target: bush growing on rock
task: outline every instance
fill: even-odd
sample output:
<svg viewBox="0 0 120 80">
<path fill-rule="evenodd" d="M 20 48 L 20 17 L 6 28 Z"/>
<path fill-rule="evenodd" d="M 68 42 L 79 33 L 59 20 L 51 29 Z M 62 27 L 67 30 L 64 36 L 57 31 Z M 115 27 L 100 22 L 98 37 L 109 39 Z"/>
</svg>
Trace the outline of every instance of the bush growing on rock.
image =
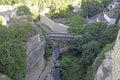
<svg viewBox="0 0 120 80">
<path fill-rule="evenodd" d="M 3 21 L 2 16 L 0 16 L 0 25 L 2 25 Z"/>
<path fill-rule="evenodd" d="M 6 75 L 12 79 L 15 80 L 23 80 L 25 79 L 26 69 L 27 64 L 26 59 L 27 59 L 26 56 L 27 58 L 26 53 L 25 44 L 28 38 L 28 36 L 29 38 L 31 34 L 30 34 L 32 29 L 33 29 L 31 25 L 32 24 L 27 24 L 27 23 L 23 25 L 16 25 L 10 28 L 5 28 L 7 27 L 0 26 L 0 72 Z"/>
</svg>

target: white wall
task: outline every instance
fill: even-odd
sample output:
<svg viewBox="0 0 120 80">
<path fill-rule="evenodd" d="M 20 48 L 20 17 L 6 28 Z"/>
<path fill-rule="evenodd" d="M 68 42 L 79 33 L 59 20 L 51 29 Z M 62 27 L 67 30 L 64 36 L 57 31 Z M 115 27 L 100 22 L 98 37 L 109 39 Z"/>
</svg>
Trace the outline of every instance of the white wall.
<svg viewBox="0 0 120 80">
<path fill-rule="evenodd" d="M 109 23 L 110 24 L 115 24 L 116 19 L 113 19 L 109 17 L 109 16 L 104 13 L 104 17 Z"/>
</svg>

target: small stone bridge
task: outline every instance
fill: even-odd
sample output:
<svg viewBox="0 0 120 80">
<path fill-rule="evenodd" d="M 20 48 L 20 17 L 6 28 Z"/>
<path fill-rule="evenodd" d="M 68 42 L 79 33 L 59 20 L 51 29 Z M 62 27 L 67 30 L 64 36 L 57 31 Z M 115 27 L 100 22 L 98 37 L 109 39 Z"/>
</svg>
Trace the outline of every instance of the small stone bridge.
<svg viewBox="0 0 120 80">
<path fill-rule="evenodd" d="M 46 16 L 44 15 L 46 14 L 41 14 L 40 17 L 40 22 L 45 25 L 46 25 L 47 29 L 49 29 L 50 32 L 47 34 L 48 37 L 52 39 L 55 39 L 60 40 L 58 39 L 63 40 L 61 39 L 65 40 L 64 39 L 66 40 L 73 39 L 77 37 L 81 37 L 83 36 L 79 35 L 76 36 L 69 33 L 69 29 L 70 27 L 60 23 L 57 23 L 50 19 Z"/>
<path fill-rule="evenodd" d="M 61 39 L 59 40 L 64 39 L 68 39 L 66 40 L 70 39 L 73 39 L 79 37 L 83 37 L 80 35 L 75 36 L 69 33 L 49 33 L 47 36 L 53 39 Z"/>
</svg>

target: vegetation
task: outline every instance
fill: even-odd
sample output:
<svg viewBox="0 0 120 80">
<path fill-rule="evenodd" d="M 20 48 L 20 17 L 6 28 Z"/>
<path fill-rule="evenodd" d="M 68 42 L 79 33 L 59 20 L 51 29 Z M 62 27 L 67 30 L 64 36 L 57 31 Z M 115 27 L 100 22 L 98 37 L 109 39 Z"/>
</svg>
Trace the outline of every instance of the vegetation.
<svg viewBox="0 0 120 80">
<path fill-rule="evenodd" d="M 113 0 L 99 0 L 104 4 L 104 8 L 108 6 Z"/>
<path fill-rule="evenodd" d="M 3 21 L 2 16 L 0 16 L 0 25 L 2 25 Z"/>
<path fill-rule="evenodd" d="M 51 9 L 49 13 L 50 16 L 51 14 L 51 18 L 55 18 L 64 17 L 66 12 L 68 11 L 68 6 L 64 4 L 65 5 L 62 5 L 58 8 L 55 7 L 57 6 L 51 5 Z"/>
<path fill-rule="evenodd" d="M 81 4 L 81 6 L 84 16 L 86 17 L 88 17 L 86 16 L 91 17 L 103 11 L 104 7 L 102 3 L 96 0 L 83 0 Z"/>
<path fill-rule="evenodd" d="M 81 76 L 80 77 L 81 73 L 81 69 L 82 70 L 79 63 L 79 57 L 73 55 L 68 52 L 63 54 L 67 54 L 62 56 L 65 56 L 62 58 L 60 64 L 61 62 L 62 74 L 62 80 L 80 80 Z M 67 55 L 68 54 L 70 55 Z"/>
<path fill-rule="evenodd" d="M 32 15 L 32 14 L 28 7 L 24 5 L 20 6 L 19 5 L 17 12 L 18 15 Z"/>
<path fill-rule="evenodd" d="M 116 20 L 115 23 L 116 24 L 120 23 L 119 22 L 120 16 L 120 10 L 115 10 L 115 11 L 118 15 Z"/>
<path fill-rule="evenodd" d="M 52 45 L 53 41 L 51 39 L 50 40 L 48 36 L 45 35 L 47 35 L 47 31 L 43 28 L 40 29 L 42 29 L 42 33 L 44 36 L 46 42 L 45 45 L 46 43 L 45 48 L 45 52 L 44 57 L 46 60 L 51 56 L 53 52 Z"/>
<path fill-rule="evenodd" d="M 4 4 L 2 5 L 8 4 L 9 5 L 17 3 L 26 3 L 28 1 L 26 0 L 0 0 L 0 4 Z"/>
<path fill-rule="evenodd" d="M 104 58 L 105 60 L 105 52 L 106 52 L 112 49 L 114 45 L 114 43 L 109 43 L 111 44 L 106 44 L 103 48 L 98 56 L 98 58 L 96 62 L 96 65 L 92 66 L 94 67 L 93 70 L 95 73 L 102 62 Z M 92 69 L 92 68 L 91 67 L 91 69 Z"/>
<path fill-rule="evenodd" d="M 69 53 L 65 58 L 68 58 L 68 61 L 72 62 L 71 63 L 70 65 L 70 63 L 66 64 L 67 63 L 61 64 L 62 66 L 63 72 L 67 72 L 72 69 L 69 67 L 65 68 L 64 67 L 66 66 L 73 65 L 72 63 L 75 63 L 74 60 L 69 60 L 71 59 L 71 57 L 67 56 L 71 54 L 73 58 L 74 56 L 78 58 L 78 60 L 77 62 L 80 62 L 76 64 L 81 65 L 79 66 L 81 70 L 79 70 L 79 76 L 75 75 L 77 76 L 75 77 L 71 75 L 72 77 L 72 79 L 68 79 L 70 78 L 64 76 L 63 78 L 65 80 L 71 80 L 75 78 L 77 78 L 74 80 L 92 80 L 92 75 L 93 70 L 91 65 L 92 65 L 95 59 L 99 54 L 102 55 L 100 59 L 101 60 L 104 53 L 110 49 L 111 49 L 113 45 L 110 44 L 115 41 L 117 35 L 118 29 L 119 31 L 119 26 L 115 25 L 112 25 L 108 27 L 103 23 L 91 23 L 93 24 L 89 24 L 84 27 L 85 29 L 83 35 L 82 33 L 82 38 L 78 38 L 74 40 L 69 42 L 69 46 L 71 46 L 71 47 L 68 51 Z M 69 73 L 70 74 L 61 73 L 64 75 L 64 74 L 69 76 L 71 74 Z M 74 70 L 74 69 L 71 70 L 75 71 Z M 80 71 L 83 70 L 85 71 Z M 62 58 L 64 59 L 64 57 Z M 91 75 L 89 75 L 90 73 Z"/>
<path fill-rule="evenodd" d="M 85 80 L 94 80 L 93 75 L 93 70 L 92 66 L 88 66 L 86 76 Z"/>
<path fill-rule="evenodd" d="M 100 45 L 98 41 L 91 41 L 83 45 L 82 46 L 82 53 L 81 57 L 82 55 L 80 62 L 82 65 L 87 65 L 85 66 L 92 64 L 94 60 L 100 51 Z"/>
<path fill-rule="evenodd" d="M 83 25 L 87 23 L 85 19 L 84 18 L 79 15 L 81 14 L 75 14 L 77 15 L 73 14 L 75 15 L 70 17 L 68 23 L 69 21 L 69 26 L 72 28 L 70 29 L 72 33 L 79 34 L 84 32 L 84 28 Z"/>
<path fill-rule="evenodd" d="M 86 24 L 86 22 L 82 16 L 81 12 L 77 13 L 68 12 L 67 16 L 70 28 L 70 31 L 74 34 L 76 34 L 81 35 L 82 33 L 82 38 L 77 38 L 72 41 L 68 42 L 68 45 L 72 47 L 67 51 L 69 52 L 68 55 L 66 54 L 65 58 L 71 62 L 71 63 L 66 64 L 68 61 L 66 63 L 62 63 L 61 65 L 63 70 L 62 75 L 63 75 L 62 79 L 65 80 L 74 80 L 74 78 L 76 78 L 75 80 L 93 80 L 93 71 L 94 73 L 96 68 L 96 71 L 101 62 L 103 58 L 105 52 L 109 50 L 113 47 L 113 44 L 110 44 L 115 41 L 119 28 L 119 26 L 117 25 L 112 25 L 108 27 L 106 27 L 108 26 L 104 23 L 99 22 L 101 23 L 95 22 L 97 23 Z M 72 57 L 77 57 L 79 63 L 77 63 L 82 70 L 79 70 L 77 73 L 79 74 L 79 76 L 73 77 L 75 76 L 70 74 L 72 73 L 66 73 L 64 72 L 69 72 L 69 69 L 71 72 L 71 69 L 74 71 L 74 68 L 71 68 L 69 66 L 70 65 L 73 67 L 72 65 L 76 65 L 76 64 L 72 64 L 75 63 L 74 60 L 69 60 L 72 58 L 68 56 L 69 54 L 70 56 L 71 53 Z M 92 64 L 97 56 L 100 56 L 98 63 L 95 67 L 95 69 L 92 68 Z M 67 61 L 64 58 L 63 56 L 64 61 Z M 66 70 L 65 66 L 68 66 Z M 85 71 L 81 71 L 83 70 L 84 70 Z M 67 77 L 68 76 L 70 77 Z"/>
<path fill-rule="evenodd" d="M 83 37 L 81 38 L 76 38 L 72 40 L 67 42 L 70 47 L 70 49 L 62 55 L 62 58 L 60 64 L 61 64 L 62 72 L 62 80 L 93 80 L 92 73 L 97 69 L 101 62 L 104 57 L 104 53 L 113 47 L 113 44 L 116 38 L 119 29 L 118 25 L 112 25 L 108 27 L 105 23 L 99 22 L 92 23 L 88 24 L 84 17 L 91 17 L 103 11 L 103 9 L 112 1 L 110 0 L 82 0 L 81 4 L 81 8 L 82 10 L 78 13 L 73 13 L 72 10 L 71 6 L 67 5 L 76 0 L 32 0 L 27 2 L 26 0 L 1 0 L 0 4 L 6 4 L 25 3 L 30 3 L 32 6 L 37 5 L 39 9 L 38 13 L 34 13 L 37 14 L 46 7 L 50 7 L 51 10 L 49 14 L 52 15 L 52 18 L 65 17 L 67 17 L 70 28 L 70 32 L 74 34 L 80 35 Z M 24 24 L 20 26 L 16 25 L 10 28 L 7 28 L 0 26 L 0 72 L 7 75 L 9 77 L 14 80 L 24 80 L 25 76 L 26 68 L 26 54 L 25 43 L 27 39 L 30 35 L 30 32 L 32 29 L 31 25 L 27 24 Z M 52 41 L 45 36 L 46 42 L 45 51 L 45 55 L 44 55 L 46 59 L 52 54 Z M 27 6 L 20 6 L 18 9 L 18 14 L 21 15 L 26 15 L 33 16 L 33 15 Z M 95 67 L 95 69 L 92 68 L 92 65 L 97 56 L 99 56 L 98 63 Z M 117 24 L 120 16 L 119 15 L 117 21 L 116 19 L 116 24 Z M 43 29 L 43 34 L 44 32 L 46 36 L 46 32 Z M 0 18 L 0 23 L 1 25 L 2 21 Z"/>
<path fill-rule="evenodd" d="M 45 50 L 45 54 L 44 55 L 45 59 L 49 59 L 47 58 L 51 56 L 53 52 L 52 47 L 52 40 L 51 40 L 46 37 L 45 39 L 46 41 Z"/>
<path fill-rule="evenodd" d="M 16 25 L 10 28 L 6 28 L 2 26 L 0 26 L 0 68 L 1 66 L 0 71 L 1 73 L 5 74 L 9 77 L 14 80 L 23 80 L 25 79 L 26 69 L 26 64 L 27 66 L 26 59 L 26 52 L 25 43 L 30 35 L 32 29 L 33 29 L 31 25 L 32 24 L 27 24 L 27 23 L 23 25 Z"/>
</svg>

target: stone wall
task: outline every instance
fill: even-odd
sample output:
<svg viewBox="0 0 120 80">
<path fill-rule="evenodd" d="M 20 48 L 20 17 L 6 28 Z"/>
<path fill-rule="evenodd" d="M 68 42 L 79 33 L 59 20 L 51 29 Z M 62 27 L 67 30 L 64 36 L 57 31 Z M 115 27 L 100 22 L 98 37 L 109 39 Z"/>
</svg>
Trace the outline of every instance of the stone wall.
<svg viewBox="0 0 120 80">
<path fill-rule="evenodd" d="M 49 27 L 53 32 L 58 33 L 68 33 L 68 29 L 69 27 L 65 25 L 58 23 L 56 23 L 44 15 L 41 15 L 40 18 L 41 23 L 43 23 Z"/>
<path fill-rule="evenodd" d="M 27 57 L 28 55 L 27 60 L 27 71 L 26 80 L 38 80 L 38 79 L 42 72 L 44 68 L 45 64 L 43 55 L 44 55 L 45 41 L 43 38 L 42 39 L 38 33 L 36 36 L 31 37 L 31 38 L 27 43 Z"/>
<path fill-rule="evenodd" d="M 112 64 L 113 62 L 112 67 L 112 72 L 113 80 L 120 80 L 120 31 L 119 31 L 116 42 L 114 48 L 112 55 Z"/>
</svg>

